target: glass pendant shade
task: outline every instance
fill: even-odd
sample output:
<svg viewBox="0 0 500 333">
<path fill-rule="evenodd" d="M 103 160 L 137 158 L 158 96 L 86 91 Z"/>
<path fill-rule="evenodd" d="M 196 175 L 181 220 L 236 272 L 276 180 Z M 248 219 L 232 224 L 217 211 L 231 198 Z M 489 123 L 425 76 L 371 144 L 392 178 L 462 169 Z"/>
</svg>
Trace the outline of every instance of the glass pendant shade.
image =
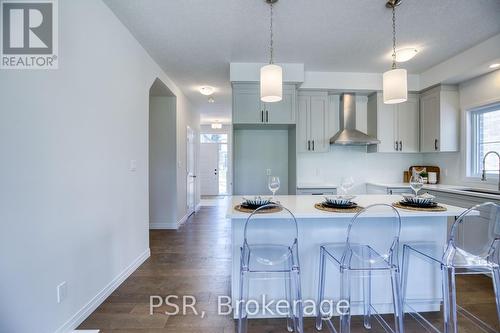
<svg viewBox="0 0 500 333">
<path fill-rule="evenodd" d="M 270 65 L 263 66 L 260 71 L 260 91 L 261 101 L 266 102 L 278 102 L 282 100 L 283 88 L 283 74 L 282 67 L 274 64 L 268 64 Z"/>
<path fill-rule="evenodd" d="M 383 74 L 383 99 L 385 104 L 394 104 L 401 103 L 407 101 L 407 96 L 408 92 L 407 87 L 407 73 L 406 69 L 393 69 L 388 71 Z"/>
</svg>

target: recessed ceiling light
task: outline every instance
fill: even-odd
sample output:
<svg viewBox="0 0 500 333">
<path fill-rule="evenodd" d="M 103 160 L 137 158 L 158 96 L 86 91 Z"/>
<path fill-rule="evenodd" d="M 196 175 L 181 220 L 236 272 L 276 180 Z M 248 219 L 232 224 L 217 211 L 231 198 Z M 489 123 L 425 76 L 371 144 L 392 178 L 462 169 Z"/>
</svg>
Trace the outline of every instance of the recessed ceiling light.
<svg viewBox="0 0 500 333">
<path fill-rule="evenodd" d="M 200 93 L 206 96 L 212 95 L 214 93 L 215 89 L 213 87 L 209 86 L 202 86 L 204 87 L 200 87 L 199 90 Z"/>
<path fill-rule="evenodd" d="M 399 62 L 405 62 L 411 60 L 418 52 L 418 50 L 414 48 L 403 48 L 405 49 L 400 49 L 396 51 L 396 61 Z"/>
<path fill-rule="evenodd" d="M 489 67 L 489 68 L 494 69 L 498 68 L 500 67 L 500 63 L 493 63 L 495 64 L 491 64 Z"/>
<path fill-rule="evenodd" d="M 215 100 L 211 95 L 208 99 L 208 103 L 215 103 Z"/>
</svg>

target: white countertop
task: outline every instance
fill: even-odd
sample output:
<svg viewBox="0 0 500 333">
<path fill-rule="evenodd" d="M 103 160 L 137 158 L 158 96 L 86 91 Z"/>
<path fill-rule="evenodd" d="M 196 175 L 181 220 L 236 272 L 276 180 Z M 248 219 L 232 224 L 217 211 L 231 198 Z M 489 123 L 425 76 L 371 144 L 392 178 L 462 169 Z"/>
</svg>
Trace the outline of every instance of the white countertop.
<svg viewBox="0 0 500 333">
<path fill-rule="evenodd" d="M 424 189 L 457 194 L 478 197 L 487 199 L 500 200 L 500 196 L 493 194 L 464 191 L 464 189 L 469 189 L 474 187 L 468 186 L 451 185 L 441 184 L 427 184 L 422 188 Z M 411 189 L 409 183 L 388 183 L 368 182 L 367 185 L 369 185 L 387 188 L 394 189 L 408 189 L 411 193 Z"/>
<path fill-rule="evenodd" d="M 314 204 L 321 202 L 322 198 L 318 196 L 302 195 L 288 195 L 286 196 L 276 196 L 276 200 L 280 202 L 283 206 L 287 208 L 294 214 L 296 218 L 346 218 L 354 215 L 354 213 L 334 213 L 322 211 L 315 208 Z M 458 216 L 466 209 L 447 205 L 441 205 L 447 208 L 447 211 L 439 212 L 412 211 L 408 210 L 398 209 L 401 217 L 417 217 Z M 353 201 L 364 207 L 374 204 L 391 204 L 401 199 L 400 195 L 377 195 L 357 195 Z M 234 196 L 231 198 L 232 204 L 228 209 L 227 218 L 247 218 L 249 213 L 245 213 L 234 210 L 234 206 L 240 204 L 243 200 L 243 196 Z M 388 216 L 385 208 L 377 212 L 376 208 L 368 215 L 371 217 L 381 217 Z M 283 213 L 276 213 L 274 214 L 263 214 L 259 216 L 267 218 L 279 218 L 283 216 Z"/>
</svg>

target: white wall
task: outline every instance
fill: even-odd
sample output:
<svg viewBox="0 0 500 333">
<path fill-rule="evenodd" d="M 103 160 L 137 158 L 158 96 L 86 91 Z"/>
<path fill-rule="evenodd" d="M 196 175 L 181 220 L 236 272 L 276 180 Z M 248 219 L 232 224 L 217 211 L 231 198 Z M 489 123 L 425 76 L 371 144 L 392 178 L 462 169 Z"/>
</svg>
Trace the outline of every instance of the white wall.
<svg viewBox="0 0 500 333">
<path fill-rule="evenodd" d="M 156 76 L 160 78 L 177 97 L 177 105 L 179 136 L 183 138 L 187 122 L 197 128 L 196 118 L 183 94 L 148 55 L 108 8 L 99 0 L 59 1 L 60 34 L 59 45 L 59 70 L 0 71 L 0 148 L 2 159 L 0 170 L 2 188 L 0 198 L 0 327 L 0 332 L 51 332 L 72 327 L 80 321 L 88 303 L 136 261 L 140 262 L 149 254 L 148 233 L 148 91 Z M 60 304 L 56 304 L 56 286 L 63 281 L 67 281 L 68 297 Z M 185 165 L 185 144 L 178 146 L 178 167 Z M 178 192 L 185 191 L 185 178 L 178 180 Z M 131 159 L 137 160 L 137 171 L 128 170 Z M 178 206 L 185 206 L 185 195 L 180 197 Z"/>
<path fill-rule="evenodd" d="M 176 214 L 177 204 L 177 193 L 176 140 L 176 112 L 175 108 L 176 98 L 172 97 L 155 96 L 150 98 L 149 135 L 149 215 L 150 227 L 154 228 L 165 227 L 175 228 L 177 224 L 177 218 Z"/>
<path fill-rule="evenodd" d="M 482 182 L 477 178 L 470 178 L 466 176 L 466 114 L 467 110 L 496 102 L 500 102 L 500 70 L 463 82 L 459 85 L 461 118 L 461 147 L 460 152 L 454 153 L 434 153 L 424 154 L 424 160 L 426 164 L 435 164 L 441 167 L 442 171 L 442 182 L 449 184 L 483 185 L 495 186 L 496 180 L 492 178 L 486 183 Z"/>
</svg>

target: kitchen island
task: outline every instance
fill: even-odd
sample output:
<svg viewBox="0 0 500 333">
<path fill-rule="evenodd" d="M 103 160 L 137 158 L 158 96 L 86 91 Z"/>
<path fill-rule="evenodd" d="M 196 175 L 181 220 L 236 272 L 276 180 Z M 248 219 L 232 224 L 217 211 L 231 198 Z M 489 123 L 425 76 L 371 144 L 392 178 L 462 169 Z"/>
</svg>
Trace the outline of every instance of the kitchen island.
<svg viewBox="0 0 500 333">
<path fill-rule="evenodd" d="M 298 227 L 298 240 L 301 274 L 302 300 L 316 300 L 319 269 L 319 249 L 321 244 L 346 242 L 347 226 L 355 213 L 332 213 L 316 209 L 313 205 L 324 199 L 319 196 L 298 195 L 296 196 L 277 196 L 276 200 L 289 209 L 297 217 Z M 461 214 L 465 209 L 444 205 L 448 210 L 441 212 L 432 212 L 412 211 L 399 209 L 402 223 L 400 238 L 400 247 L 406 243 L 443 248 L 447 241 L 448 221 Z M 432 266 L 418 259 L 412 262 L 408 283 L 407 298 L 422 300 L 412 305 L 417 311 L 439 311 L 441 295 L 439 266 Z M 244 226 L 249 214 L 236 211 L 234 207 L 242 202 L 242 196 L 234 196 L 227 215 L 231 219 L 232 231 L 232 296 L 233 302 L 239 299 L 240 248 L 243 242 Z M 389 276 L 378 274 L 372 277 L 372 303 L 379 313 L 392 313 L 391 289 Z M 268 280 L 256 280 L 250 283 L 250 299 L 259 300 L 264 293 L 268 300 L 284 299 L 284 284 L 282 279 Z M 386 210 L 381 211 L 373 210 L 367 217 L 372 221 L 362 231 L 374 241 L 376 246 L 377 240 L 387 239 L 388 235 Z M 283 237 L 278 221 L 286 216 L 284 212 L 258 215 L 258 219 L 266 219 L 270 226 L 260 236 L 260 243 L 276 241 Z M 327 270 L 327 281 L 326 298 L 335 301 L 339 301 L 339 275 L 333 264 L 329 264 Z M 399 195 L 358 195 L 353 201 L 363 207 L 381 203 L 390 204 L 401 199 Z M 356 304 L 356 300 L 361 300 L 361 285 L 353 284 L 351 314 L 361 314 L 361 306 Z M 400 250 L 399 256 L 401 260 L 403 250 Z M 258 317 L 270 317 L 266 315 Z"/>
</svg>

